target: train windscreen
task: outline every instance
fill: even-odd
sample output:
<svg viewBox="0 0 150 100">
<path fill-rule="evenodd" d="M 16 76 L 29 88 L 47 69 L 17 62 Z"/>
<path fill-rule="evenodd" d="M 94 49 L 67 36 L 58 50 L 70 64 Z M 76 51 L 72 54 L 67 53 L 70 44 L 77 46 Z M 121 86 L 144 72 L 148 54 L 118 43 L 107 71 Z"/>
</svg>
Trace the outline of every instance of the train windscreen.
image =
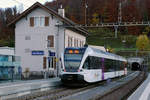
<svg viewBox="0 0 150 100">
<path fill-rule="evenodd" d="M 65 70 L 68 72 L 77 72 L 79 68 L 82 58 L 82 57 L 84 53 L 85 49 L 84 50 L 82 49 L 68 49 L 66 50 L 65 51 L 64 60 Z"/>
</svg>

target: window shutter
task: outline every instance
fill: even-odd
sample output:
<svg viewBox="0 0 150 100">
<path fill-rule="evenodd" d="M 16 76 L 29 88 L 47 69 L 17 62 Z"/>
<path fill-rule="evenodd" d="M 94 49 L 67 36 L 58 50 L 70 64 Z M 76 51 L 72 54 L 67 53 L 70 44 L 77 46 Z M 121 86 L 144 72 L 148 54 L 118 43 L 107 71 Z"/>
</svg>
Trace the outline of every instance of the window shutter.
<svg viewBox="0 0 150 100">
<path fill-rule="evenodd" d="M 54 47 L 54 36 L 51 36 L 51 40 L 52 42 L 50 44 L 51 47 Z"/>
<path fill-rule="evenodd" d="M 33 27 L 34 25 L 34 17 L 30 17 L 30 26 Z"/>
<path fill-rule="evenodd" d="M 48 41 L 50 41 L 50 47 L 54 47 L 54 36 L 48 36 Z"/>
<path fill-rule="evenodd" d="M 43 69 L 46 69 L 46 62 L 47 64 L 46 59 L 47 61 L 46 57 L 43 57 Z"/>
<path fill-rule="evenodd" d="M 45 26 L 49 26 L 49 17 L 45 17 Z"/>
<path fill-rule="evenodd" d="M 54 57 L 54 63 L 53 68 L 56 69 L 56 57 Z"/>
</svg>

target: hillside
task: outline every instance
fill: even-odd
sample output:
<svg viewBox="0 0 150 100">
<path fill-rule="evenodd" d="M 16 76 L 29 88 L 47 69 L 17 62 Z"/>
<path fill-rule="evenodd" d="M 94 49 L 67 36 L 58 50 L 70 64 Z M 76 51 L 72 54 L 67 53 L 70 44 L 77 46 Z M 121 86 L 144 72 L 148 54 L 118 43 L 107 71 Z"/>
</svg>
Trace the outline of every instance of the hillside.
<svg viewBox="0 0 150 100">
<path fill-rule="evenodd" d="M 116 38 L 115 39 L 113 30 L 109 29 L 105 29 L 107 28 L 103 29 L 89 29 L 90 34 L 89 35 L 87 38 L 87 43 L 91 45 L 96 45 L 105 46 L 105 48 L 111 48 L 115 50 L 115 51 L 122 50 L 135 50 L 136 46 L 135 47 L 136 41 L 137 36 L 133 35 L 122 35 L 119 31 L 118 36 L 118 38 Z"/>
<path fill-rule="evenodd" d="M 94 24 L 112 22 L 116 22 L 118 21 L 118 17 L 119 5 L 120 1 L 122 2 L 121 10 L 122 12 L 122 22 L 141 21 L 148 21 L 150 17 L 150 0 L 96 0 L 92 1 L 94 0 L 55 0 L 52 2 L 47 2 L 45 5 L 57 11 L 58 7 L 59 9 L 61 5 L 65 8 L 66 17 L 67 17 L 75 22 L 79 24 L 85 24 L 85 14 L 87 19 L 86 23 L 89 24 Z M 143 27 L 126 27 L 128 34 L 135 35 L 139 35 L 143 29 Z M 124 33 L 125 29 L 120 29 L 121 33 Z M 85 3 L 86 5 L 86 15 L 85 12 Z"/>
<path fill-rule="evenodd" d="M 85 14 L 87 19 L 86 23 L 89 24 L 95 24 L 111 22 L 117 22 L 118 20 L 118 9 L 119 2 L 120 0 L 71 0 L 52 0 L 54 1 L 45 3 L 46 6 L 51 8 L 56 11 L 62 5 L 65 9 L 65 13 L 66 17 L 79 24 L 85 24 Z M 137 27 L 125 27 L 119 28 L 120 36 L 118 39 L 109 38 L 109 39 L 103 37 L 114 37 L 114 31 L 112 28 L 102 29 L 91 29 L 94 30 L 88 29 L 92 34 L 88 37 L 88 41 L 90 44 L 101 45 L 109 45 L 112 47 L 116 48 L 123 47 L 122 42 L 123 38 L 133 38 L 135 40 L 130 39 L 128 40 L 132 41 L 136 40 L 134 38 L 143 32 L 143 31 L 145 27 L 141 27 L 135 26 Z M 122 20 L 123 22 L 136 21 L 148 21 L 150 17 L 150 0 L 121 0 L 122 2 Z M 8 8 L 6 9 L 0 9 L 0 46 L 14 46 L 14 28 L 7 27 L 7 23 L 8 23 L 15 18 L 18 14 L 16 8 Z M 126 42 L 126 47 L 135 47 L 134 42 L 134 44 L 130 46 L 130 42 Z M 110 43 L 104 43 L 104 40 L 110 41 Z M 86 11 L 86 15 L 85 12 L 85 3 L 87 6 Z M 115 43 L 111 42 L 114 41 Z"/>
</svg>

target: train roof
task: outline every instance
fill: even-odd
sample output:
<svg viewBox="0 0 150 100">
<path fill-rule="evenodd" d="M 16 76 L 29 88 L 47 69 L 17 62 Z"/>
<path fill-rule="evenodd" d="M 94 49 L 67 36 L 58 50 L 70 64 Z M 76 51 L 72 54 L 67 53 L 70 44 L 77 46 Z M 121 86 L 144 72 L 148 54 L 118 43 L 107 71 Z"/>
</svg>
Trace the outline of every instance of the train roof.
<svg viewBox="0 0 150 100">
<path fill-rule="evenodd" d="M 126 58 L 123 57 L 115 54 L 103 51 L 92 47 L 88 47 L 87 49 L 91 49 L 94 53 L 98 53 L 97 54 L 102 56 L 102 57 L 110 59 L 123 61 L 127 61 Z"/>
<path fill-rule="evenodd" d="M 105 58 L 114 60 L 118 60 L 127 62 L 126 58 L 123 57 L 112 53 L 106 52 L 102 50 L 92 47 L 88 47 L 90 46 L 86 47 L 69 47 L 65 49 L 67 50 L 71 50 L 69 49 L 76 50 L 74 49 L 84 50 L 88 50 L 89 52 L 89 54 L 94 54 L 92 55 L 96 54 L 94 55 Z"/>
<path fill-rule="evenodd" d="M 71 49 L 73 50 L 76 49 L 86 49 L 86 47 L 68 47 L 64 49 L 69 50 Z"/>
</svg>

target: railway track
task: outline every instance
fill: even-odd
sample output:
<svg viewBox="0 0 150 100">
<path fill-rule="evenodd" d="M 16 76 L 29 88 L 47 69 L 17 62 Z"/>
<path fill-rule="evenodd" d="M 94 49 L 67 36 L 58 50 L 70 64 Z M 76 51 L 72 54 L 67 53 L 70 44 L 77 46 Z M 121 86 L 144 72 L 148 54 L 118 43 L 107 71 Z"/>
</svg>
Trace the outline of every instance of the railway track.
<svg viewBox="0 0 150 100">
<path fill-rule="evenodd" d="M 57 100 L 70 95 L 76 94 L 76 93 L 85 91 L 101 85 L 101 86 L 106 84 L 108 82 L 104 81 L 99 82 L 94 84 L 87 85 L 86 87 L 80 87 L 76 88 L 72 87 L 64 87 L 62 86 L 58 88 L 58 87 L 51 90 L 44 91 L 42 92 L 38 92 L 32 93 L 28 95 L 23 96 L 15 98 L 7 99 L 8 100 Z M 115 81 L 121 78 L 121 77 L 117 78 L 112 79 L 112 81 Z"/>
<path fill-rule="evenodd" d="M 69 96 L 78 94 L 83 93 L 86 91 L 89 91 L 94 88 L 99 86 L 103 86 L 107 84 L 107 81 L 104 81 L 94 84 L 89 85 L 85 87 L 76 88 L 72 88 L 64 87 L 63 86 L 59 87 L 49 90 L 41 92 L 38 92 L 32 93 L 29 95 L 27 95 L 15 98 L 7 99 L 10 100 L 57 100 L 62 99 Z M 115 78 L 111 80 L 114 81 L 121 79 L 123 77 L 118 77 L 120 78 Z"/>
<path fill-rule="evenodd" d="M 46 96 L 36 98 L 33 100 L 57 100 L 67 96 L 72 95 L 76 93 L 84 91 L 98 86 L 101 85 L 105 84 L 105 81 L 101 82 L 98 82 L 100 83 L 90 85 L 85 87 L 79 88 L 69 88 L 63 91 L 57 92 L 56 94 L 56 92 L 52 94 L 50 94 Z M 114 80 L 116 80 L 115 78 Z"/>
<path fill-rule="evenodd" d="M 14 98 L 6 99 L 9 100 L 35 100 L 33 99 L 37 100 L 35 99 L 37 98 L 49 95 L 50 94 L 54 94 L 67 90 L 67 88 L 59 87 L 60 88 L 56 88 L 45 91 L 41 92 L 37 92 L 31 93 L 27 95 L 22 96 Z"/>
</svg>

